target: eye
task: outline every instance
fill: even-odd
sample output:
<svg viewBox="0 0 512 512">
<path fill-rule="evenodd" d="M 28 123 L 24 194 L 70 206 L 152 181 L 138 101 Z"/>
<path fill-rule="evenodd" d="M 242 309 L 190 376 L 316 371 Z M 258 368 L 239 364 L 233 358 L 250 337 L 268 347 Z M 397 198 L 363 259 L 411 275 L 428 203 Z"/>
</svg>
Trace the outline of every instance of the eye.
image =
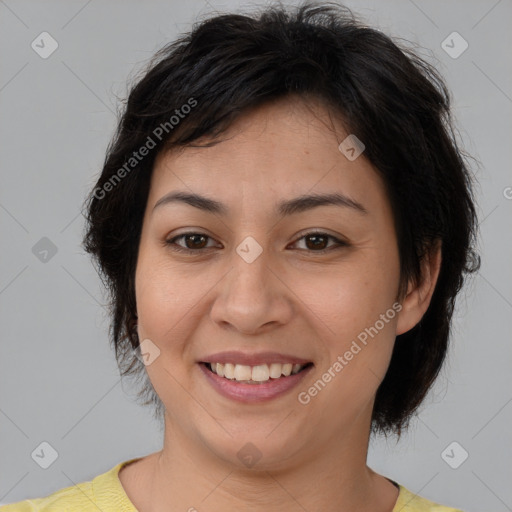
<svg viewBox="0 0 512 512">
<path fill-rule="evenodd" d="M 348 246 L 349 244 L 346 242 L 326 233 L 317 231 L 313 231 L 305 234 L 295 242 L 295 244 L 299 242 L 304 240 L 306 248 L 305 250 L 309 250 L 310 252 L 323 253 L 335 249 Z M 335 242 L 334 246 L 328 246 L 329 240 L 331 240 Z"/>
<path fill-rule="evenodd" d="M 170 246 L 174 250 L 181 252 L 186 252 L 188 253 L 197 252 L 205 248 L 210 249 L 211 247 L 206 247 L 207 240 L 212 238 L 207 235 L 203 233 L 195 232 L 187 232 L 165 241 L 165 245 Z M 176 243 L 176 240 L 184 239 L 185 247 L 182 246 Z"/>
<path fill-rule="evenodd" d="M 165 241 L 165 245 L 171 247 L 173 250 L 190 254 L 197 253 L 213 247 L 208 245 L 208 240 L 213 240 L 210 236 L 199 232 L 187 232 Z M 309 252 L 322 253 L 338 248 L 347 247 L 348 243 L 324 232 L 314 231 L 305 234 L 293 243 L 296 244 L 304 239 L 306 248 L 300 250 L 305 250 Z M 183 240 L 185 246 L 178 244 L 177 240 Z M 334 241 L 334 246 L 329 246 L 329 241 Z"/>
</svg>

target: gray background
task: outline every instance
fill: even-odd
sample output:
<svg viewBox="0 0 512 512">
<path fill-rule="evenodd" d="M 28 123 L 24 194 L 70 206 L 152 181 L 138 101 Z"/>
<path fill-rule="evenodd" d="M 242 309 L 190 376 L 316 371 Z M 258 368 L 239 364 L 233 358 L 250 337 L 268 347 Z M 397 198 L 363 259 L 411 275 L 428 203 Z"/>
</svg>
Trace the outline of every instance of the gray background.
<svg viewBox="0 0 512 512">
<path fill-rule="evenodd" d="M 80 246 L 83 224 L 80 208 L 99 171 L 116 121 L 117 98 L 125 96 L 126 82 L 159 47 L 187 29 L 198 16 L 250 4 L 244 2 L 166 1 L 24 1 L 0 0 L 0 137 L 2 142 L 0 204 L 1 263 L 0 268 L 0 504 L 43 495 L 94 477 L 121 461 L 156 451 L 161 448 L 162 436 L 149 411 L 134 404 L 135 385 L 121 380 L 107 339 L 108 317 L 103 305 L 106 298 L 90 261 Z M 510 432 L 512 414 L 511 357 L 512 299 L 511 174 L 512 75 L 510 58 L 512 1 L 357 1 L 346 4 L 383 32 L 417 43 L 445 77 L 454 96 L 454 112 L 466 149 L 480 161 L 478 194 L 481 231 L 482 267 L 458 301 L 452 348 L 439 380 L 407 435 L 399 443 L 379 438 L 371 442 L 369 462 L 372 467 L 422 495 L 469 511 L 512 511 L 512 446 Z M 45 30 L 57 40 L 60 47 L 45 60 L 31 48 L 31 42 Z M 45 440 L 58 451 L 58 459 L 46 470 L 35 463 L 30 454 Z M 455 440 L 470 456 L 458 469 L 452 469 L 440 455 Z M 455 30 L 470 44 L 467 50 L 455 60 L 440 45 Z M 32 248 L 44 237 L 49 238 L 58 250 L 45 256 Z M 457 460 L 461 452 L 459 447 L 449 454 Z"/>
</svg>

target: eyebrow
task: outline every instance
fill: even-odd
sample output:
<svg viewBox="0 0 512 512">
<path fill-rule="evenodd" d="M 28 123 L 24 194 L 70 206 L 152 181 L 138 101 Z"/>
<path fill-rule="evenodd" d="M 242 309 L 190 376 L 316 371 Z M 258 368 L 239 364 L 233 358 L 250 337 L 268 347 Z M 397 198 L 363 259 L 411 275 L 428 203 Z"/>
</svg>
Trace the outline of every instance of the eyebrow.
<svg viewBox="0 0 512 512">
<path fill-rule="evenodd" d="M 293 199 L 283 201 L 277 204 L 276 211 L 279 215 L 286 216 L 303 212 L 318 207 L 331 205 L 349 208 L 364 215 L 368 213 L 367 209 L 360 203 L 341 193 L 331 193 L 329 194 L 317 194 L 303 195 Z M 229 212 L 229 208 L 221 202 L 194 193 L 182 192 L 178 191 L 169 193 L 158 200 L 153 208 L 153 211 L 159 207 L 168 204 L 179 202 L 187 204 L 206 212 L 226 216 Z"/>
</svg>

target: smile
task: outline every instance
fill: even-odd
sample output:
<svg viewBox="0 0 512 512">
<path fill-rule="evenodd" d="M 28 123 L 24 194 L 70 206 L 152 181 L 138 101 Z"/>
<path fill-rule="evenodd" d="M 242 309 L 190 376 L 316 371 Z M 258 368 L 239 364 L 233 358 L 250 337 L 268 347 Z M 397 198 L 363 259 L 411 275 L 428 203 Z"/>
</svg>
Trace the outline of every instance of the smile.
<svg viewBox="0 0 512 512">
<path fill-rule="evenodd" d="M 219 376 L 224 378 L 230 380 L 252 384 L 258 384 L 269 381 L 271 379 L 277 379 L 297 374 L 312 363 L 303 364 L 279 363 L 262 364 L 253 366 L 233 363 L 205 363 L 208 369 Z"/>
<path fill-rule="evenodd" d="M 253 366 L 231 363 L 216 363 L 202 362 L 198 365 L 208 384 L 221 396 L 238 402 L 249 403 L 265 402 L 284 395 L 297 386 L 314 367 L 313 363 L 300 364 L 296 363 L 282 363 L 260 364 Z"/>
</svg>

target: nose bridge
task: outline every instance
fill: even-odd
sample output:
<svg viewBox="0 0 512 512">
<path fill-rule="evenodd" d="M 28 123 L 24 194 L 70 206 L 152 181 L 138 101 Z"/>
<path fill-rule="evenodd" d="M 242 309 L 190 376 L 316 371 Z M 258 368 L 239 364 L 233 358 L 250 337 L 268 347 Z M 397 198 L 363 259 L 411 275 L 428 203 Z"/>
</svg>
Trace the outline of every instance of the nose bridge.
<svg viewBox="0 0 512 512">
<path fill-rule="evenodd" d="M 239 309 L 241 313 L 245 309 L 249 308 L 253 311 L 257 309 L 263 310 L 265 305 L 269 306 L 272 285 L 268 277 L 272 263 L 272 258 L 269 248 L 264 240 L 261 245 L 254 236 L 247 236 L 243 240 L 236 248 L 232 256 L 233 272 L 230 278 L 230 282 L 229 293 L 233 302 L 231 307 Z"/>
<path fill-rule="evenodd" d="M 232 259 L 232 263 L 234 267 L 234 276 L 230 277 L 237 282 L 237 291 L 244 294 L 255 292 L 259 294 L 265 294 L 270 292 L 268 285 L 268 275 L 272 261 L 272 256 L 266 240 L 261 244 L 252 236 L 247 236 L 243 240 L 235 249 Z"/>
<path fill-rule="evenodd" d="M 220 292 L 216 299 L 211 312 L 213 320 L 219 323 L 229 323 L 239 331 L 248 332 L 255 332 L 264 325 L 271 323 L 284 323 L 289 319 L 290 307 L 284 286 L 276 276 L 275 259 L 267 245 L 267 241 L 262 239 L 263 235 L 259 235 L 261 243 L 256 240 L 256 236 L 247 236 L 235 248 L 231 256 L 230 266 L 231 270 L 223 281 Z"/>
</svg>

